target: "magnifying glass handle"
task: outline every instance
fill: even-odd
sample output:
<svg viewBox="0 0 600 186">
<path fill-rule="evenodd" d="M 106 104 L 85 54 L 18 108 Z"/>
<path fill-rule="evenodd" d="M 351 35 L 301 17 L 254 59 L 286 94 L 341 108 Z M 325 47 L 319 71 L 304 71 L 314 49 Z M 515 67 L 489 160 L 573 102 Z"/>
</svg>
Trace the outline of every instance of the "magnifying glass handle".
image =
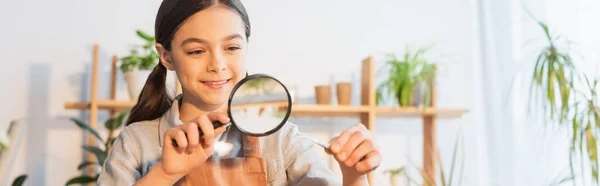
<svg viewBox="0 0 600 186">
<path fill-rule="evenodd" d="M 214 121 L 213 124 L 213 128 L 217 128 L 223 126 L 227 127 L 231 125 L 231 123 L 228 123 L 224 124 L 218 121 Z M 171 140 L 174 147 L 178 147 L 178 145 L 175 139 L 172 138 Z M 199 136 L 201 137 L 205 136 L 203 134 L 203 132 L 198 126 Z M 186 134 L 186 138 L 187 140 L 187 136 Z"/>
</svg>

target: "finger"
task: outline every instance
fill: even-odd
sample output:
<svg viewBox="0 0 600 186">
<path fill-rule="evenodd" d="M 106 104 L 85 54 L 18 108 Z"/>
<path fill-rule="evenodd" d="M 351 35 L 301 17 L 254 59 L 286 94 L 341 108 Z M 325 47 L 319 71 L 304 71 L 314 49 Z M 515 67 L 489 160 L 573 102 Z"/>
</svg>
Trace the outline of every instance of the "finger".
<svg viewBox="0 0 600 186">
<path fill-rule="evenodd" d="M 186 124 L 183 129 L 187 135 L 188 145 L 187 149 L 188 153 L 192 153 L 197 147 L 199 144 L 199 140 L 200 142 L 199 136 L 198 125 L 197 125 L 193 123 L 189 123 L 191 124 Z"/>
<path fill-rule="evenodd" d="M 185 134 L 183 131 L 177 128 L 172 128 L 167 131 L 166 134 L 168 137 L 168 139 L 174 139 L 177 144 L 177 146 L 176 148 L 178 152 L 180 152 L 184 151 L 187 147 L 188 144 L 187 141 Z M 170 143 L 167 145 L 171 146 L 171 140 L 164 140 L 169 142 L 164 142 L 166 143 Z"/>
<path fill-rule="evenodd" d="M 339 153 L 342 148 L 347 141 L 354 132 L 357 131 L 356 127 L 350 127 L 342 132 L 335 140 L 332 140 L 331 145 L 331 152 L 334 153 Z"/>
<path fill-rule="evenodd" d="M 163 146 L 168 148 L 177 147 L 179 146 L 174 136 L 176 135 L 172 135 L 173 131 L 170 130 L 172 129 L 168 129 L 165 133 L 163 137 L 165 139 L 169 139 L 163 141 Z"/>
<path fill-rule="evenodd" d="M 222 124 L 226 124 L 226 123 L 230 122 L 230 119 L 227 114 L 214 112 L 212 113 L 207 114 L 207 116 L 211 122 L 218 121 L 222 123 Z"/>
<path fill-rule="evenodd" d="M 373 143 L 371 140 L 364 140 L 348 157 L 344 162 L 344 164 L 348 167 L 352 167 L 364 157 L 369 153 L 375 150 Z"/>
<path fill-rule="evenodd" d="M 358 172 L 369 172 L 374 170 L 378 167 L 379 167 L 381 160 L 381 156 L 379 152 L 380 151 L 372 151 L 366 155 L 364 160 L 358 162 L 355 167 Z"/>
<path fill-rule="evenodd" d="M 215 136 L 216 136 L 224 132 L 225 132 L 226 128 L 225 126 L 220 126 L 222 127 L 215 128 L 214 131 Z"/>
<path fill-rule="evenodd" d="M 337 157 L 339 162 L 344 162 L 356 148 L 360 144 L 364 141 L 364 136 L 361 131 L 357 131 L 353 133 L 352 133 L 350 137 L 345 144 L 340 152 L 335 154 Z"/>
<path fill-rule="evenodd" d="M 215 132 L 212 123 L 207 116 L 208 115 L 201 115 L 196 121 L 196 122 L 199 126 L 201 129 L 203 133 L 202 141 L 203 145 L 203 147 L 207 148 L 211 146 L 212 145 L 215 134 Z"/>
</svg>

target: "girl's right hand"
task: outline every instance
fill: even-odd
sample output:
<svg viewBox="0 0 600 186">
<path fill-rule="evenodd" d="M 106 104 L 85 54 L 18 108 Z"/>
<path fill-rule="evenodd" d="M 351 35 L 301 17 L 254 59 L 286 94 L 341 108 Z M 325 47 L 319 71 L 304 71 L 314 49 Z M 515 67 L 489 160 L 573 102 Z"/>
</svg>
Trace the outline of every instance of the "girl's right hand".
<svg viewBox="0 0 600 186">
<path fill-rule="evenodd" d="M 226 114 L 211 113 L 207 115 L 202 115 L 195 120 L 168 130 L 165 134 L 163 144 L 161 165 L 165 174 L 169 177 L 178 180 L 189 173 L 192 170 L 203 164 L 213 153 L 213 147 L 214 137 L 224 132 L 226 128 L 223 126 L 213 129 L 213 121 L 219 121 L 223 123 L 228 123 L 229 119 Z M 174 138 L 178 145 L 176 146 L 171 142 Z M 199 134 L 199 127 L 203 134 L 202 138 Z"/>
</svg>

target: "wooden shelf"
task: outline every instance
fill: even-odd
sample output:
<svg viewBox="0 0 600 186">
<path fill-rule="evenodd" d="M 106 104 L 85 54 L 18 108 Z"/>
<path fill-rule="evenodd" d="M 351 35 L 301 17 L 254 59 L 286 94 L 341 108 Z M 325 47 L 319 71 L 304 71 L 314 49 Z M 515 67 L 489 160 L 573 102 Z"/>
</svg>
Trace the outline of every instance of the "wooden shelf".
<svg viewBox="0 0 600 186">
<path fill-rule="evenodd" d="M 370 108 L 366 106 L 347 106 L 325 105 L 298 104 L 292 106 L 292 116 L 295 117 L 360 117 L 360 113 L 361 114 L 369 112 Z"/>
<path fill-rule="evenodd" d="M 351 105 L 347 106 L 343 105 L 324 105 L 302 104 L 296 104 L 292 106 L 293 109 L 292 116 L 297 117 L 359 117 L 361 113 L 364 114 L 374 111 L 377 117 L 409 118 L 419 118 L 425 116 L 436 116 L 440 118 L 457 118 L 462 116 L 468 110 L 460 109 L 449 109 L 429 108 L 425 109 L 413 107 L 402 108 L 400 107 L 380 107 L 358 106 Z M 134 106 L 135 101 L 99 100 L 97 105 L 99 110 L 122 111 L 127 110 Z M 65 108 L 70 109 L 86 110 L 91 108 L 91 103 L 87 102 L 65 102 Z"/>
<path fill-rule="evenodd" d="M 98 109 L 103 110 L 114 110 L 119 111 L 128 109 L 132 108 L 135 104 L 137 102 L 133 101 L 127 101 L 107 100 L 99 100 L 97 103 Z M 86 110 L 91 108 L 91 103 L 89 102 L 66 102 L 65 104 L 65 108 L 67 109 L 71 109 Z"/>
<path fill-rule="evenodd" d="M 452 109 L 430 108 L 425 108 L 427 109 L 413 107 L 403 108 L 397 107 L 399 108 L 393 107 L 379 107 L 375 110 L 377 117 L 385 117 L 408 118 L 419 118 L 425 116 L 434 116 L 441 119 L 442 118 L 448 119 L 453 118 L 459 118 L 469 110 L 461 109 Z"/>
</svg>

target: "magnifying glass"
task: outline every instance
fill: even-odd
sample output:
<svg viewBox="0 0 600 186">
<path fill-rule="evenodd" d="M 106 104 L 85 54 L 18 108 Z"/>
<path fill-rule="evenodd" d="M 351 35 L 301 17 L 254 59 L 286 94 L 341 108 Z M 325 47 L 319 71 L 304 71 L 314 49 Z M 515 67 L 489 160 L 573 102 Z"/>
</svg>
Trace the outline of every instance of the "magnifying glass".
<svg viewBox="0 0 600 186">
<path fill-rule="evenodd" d="M 286 86 L 279 80 L 267 74 L 253 74 L 246 77 L 235 85 L 228 99 L 228 115 L 230 119 L 229 123 L 224 124 L 218 121 L 213 122 L 215 128 L 223 126 L 233 125 L 243 133 L 247 135 L 260 137 L 269 135 L 281 129 L 287 122 L 292 110 L 293 97 Z M 329 150 L 329 144 L 321 142 L 311 137 L 307 138 Z M 200 137 L 204 133 L 200 129 Z M 176 145 L 175 139 L 171 141 Z"/>
</svg>

